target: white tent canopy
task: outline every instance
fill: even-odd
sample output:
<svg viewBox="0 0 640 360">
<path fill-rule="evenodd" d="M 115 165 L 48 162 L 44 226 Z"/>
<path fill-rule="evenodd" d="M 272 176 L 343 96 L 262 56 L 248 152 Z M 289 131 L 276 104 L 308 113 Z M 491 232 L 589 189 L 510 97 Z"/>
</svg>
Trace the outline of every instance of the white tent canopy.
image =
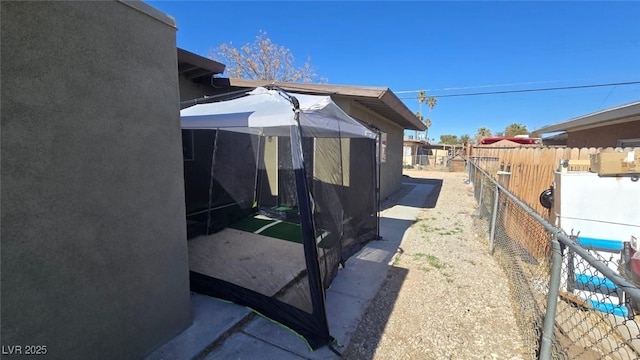
<svg viewBox="0 0 640 360">
<path fill-rule="evenodd" d="M 181 128 L 186 129 L 223 129 L 229 131 L 251 133 L 267 136 L 289 136 L 291 126 L 298 126 L 296 120 L 293 106 L 289 100 L 276 90 L 271 90 L 261 87 L 248 92 L 246 96 L 230 100 L 204 104 L 200 104 L 181 110 Z M 376 138 L 376 134 L 348 115 L 333 102 L 329 96 L 322 96 L 295 94 L 295 98 L 300 102 L 300 123 L 303 136 L 316 137 L 357 137 Z"/>
</svg>

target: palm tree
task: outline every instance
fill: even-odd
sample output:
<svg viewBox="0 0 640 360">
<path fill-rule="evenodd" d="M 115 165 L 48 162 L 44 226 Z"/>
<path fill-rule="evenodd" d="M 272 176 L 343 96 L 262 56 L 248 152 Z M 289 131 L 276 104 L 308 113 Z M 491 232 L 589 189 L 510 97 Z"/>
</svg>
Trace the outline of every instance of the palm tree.
<svg viewBox="0 0 640 360">
<path fill-rule="evenodd" d="M 474 137 L 475 143 L 478 144 L 484 137 L 488 137 L 492 135 L 492 134 L 491 130 L 485 127 L 480 127 L 477 131 L 476 135 Z"/>
<path fill-rule="evenodd" d="M 462 146 L 462 150 L 466 151 L 470 145 L 471 137 L 467 134 L 463 134 L 465 135 L 460 136 L 459 141 Z"/>
<path fill-rule="evenodd" d="M 518 123 L 513 123 L 506 127 L 504 132 L 506 137 L 512 137 L 518 135 L 528 135 L 529 133 L 526 126 Z"/>
<path fill-rule="evenodd" d="M 429 96 L 426 100 L 426 104 L 428 105 L 430 113 L 429 114 L 430 116 L 431 112 L 437 103 L 439 101 L 433 96 Z"/>
<path fill-rule="evenodd" d="M 470 140 L 470 136 L 466 134 L 464 134 L 459 138 L 460 144 L 465 145 L 469 144 Z"/>
<path fill-rule="evenodd" d="M 423 121 L 423 122 L 427 128 L 425 132 L 425 139 L 428 143 L 428 135 L 429 129 L 432 124 L 431 120 L 432 119 L 428 118 Z"/>
<path fill-rule="evenodd" d="M 422 105 L 422 104 L 426 102 L 427 96 L 426 97 L 426 92 L 422 90 L 420 90 L 417 97 L 419 105 L 419 110 L 416 114 L 420 114 L 419 118 L 421 122 L 423 121 L 422 110 L 421 111 Z M 414 133 L 416 140 L 418 139 L 417 133 L 417 129 Z"/>
<path fill-rule="evenodd" d="M 418 118 L 418 120 L 423 123 L 424 117 L 419 110 L 413 114 Z M 415 130 L 414 131 L 414 140 L 418 140 L 417 133 L 419 131 Z"/>
<path fill-rule="evenodd" d="M 425 132 L 425 138 L 428 139 L 428 133 L 429 129 L 432 124 L 431 119 L 431 113 L 433 109 L 436 105 L 438 101 L 434 96 L 430 96 L 426 99 L 426 103 L 429 109 L 429 115 L 425 122 L 425 124 L 427 128 Z"/>
<path fill-rule="evenodd" d="M 429 141 L 428 140 L 428 130 L 432 124 L 431 119 L 431 113 L 433 109 L 437 103 L 437 99 L 432 96 L 427 96 L 425 90 L 418 91 L 419 112 L 421 113 L 422 104 L 426 104 L 429 109 L 429 115 L 425 120 L 421 119 L 427 128 L 425 132 L 425 140 Z"/>
<path fill-rule="evenodd" d="M 422 90 L 421 89 L 418 93 L 418 100 L 420 107 L 420 111 L 421 109 L 421 105 L 426 102 L 427 99 L 426 92 Z"/>
</svg>

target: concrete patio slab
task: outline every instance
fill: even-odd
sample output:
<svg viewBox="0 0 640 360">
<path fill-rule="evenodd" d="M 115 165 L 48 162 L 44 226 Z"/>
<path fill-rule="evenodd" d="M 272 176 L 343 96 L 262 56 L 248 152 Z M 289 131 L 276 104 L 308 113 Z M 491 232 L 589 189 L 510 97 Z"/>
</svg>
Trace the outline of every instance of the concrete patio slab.
<svg viewBox="0 0 640 360">
<path fill-rule="evenodd" d="M 387 263 L 374 262 L 364 259 L 352 259 L 346 263 L 346 268 L 339 272 L 339 276 L 335 278 L 327 294 L 327 296 L 331 293 L 336 292 L 363 300 L 370 300 L 377 292 L 377 290 L 384 279 L 384 275 L 388 267 Z"/>
<path fill-rule="evenodd" d="M 310 350 L 304 339 L 301 338 L 293 332 L 278 324 L 261 317 L 257 317 L 250 322 L 242 331 L 244 333 L 271 344 L 278 347 L 283 348 L 304 358 L 308 358 L 315 353 Z M 316 351 L 324 353 L 327 357 L 334 354 L 327 348 L 323 348 Z"/>
<path fill-rule="evenodd" d="M 267 359 L 290 360 L 299 360 L 304 358 L 286 350 L 265 342 L 243 333 L 239 332 L 234 334 L 225 341 L 222 346 L 211 353 L 204 359 L 208 360 L 231 359 Z"/>
<path fill-rule="evenodd" d="M 244 307 L 199 294 L 193 293 L 191 297 L 193 320 L 191 326 L 146 357 L 147 360 L 178 359 L 191 359 L 203 351 L 208 346 L 222 335 L 232 329 L 240 322 L 252 313 L 250 310 Z"/>
<path fill-rule="evenodd" d="M 150 360 L 200 357 L 208 346 L 217 342 L 220 335 L 230 336 L 208 354 L 206 359 L 339 359 L 337 355 L 327 347 L 311 352 L 305 341 L 293 332 L 278 324 L 257 316 L 242 326 L 241 322 L 251 314 L 246 308 L 194 293 L 192 300 L 194 308 L 194 322 L 191 327 L 147 357 Z M 427 197 L 434 187 L 430 185 L 417 185 L 397 203 L 398 204 L 383 211 L 381 216 L 380 233 L 383 239 L 369 242 L 360 252 L 347 261 L 346 266 L 339 271 L 331 286 L 326 293 L 326 306 L 330 333 L 344 347 L 336 347 L 338 353 L 345 349 L 358 326 L 364 313 L 384 281 L 394 255 L 396 254 L 408 228 L 413 224 Z"/>
<path fill-rule="evenodd" d="M 326 306 L 327 304 L 327 314 L 329 325 L 330 333 L 337 341 L 342 346 L 346 346 L 351 338 L 351 334 L 356 330 L 364 313 L 369 305 L 371 299 L 364 300 L 347 295 L 342 294 L 338 292 L 331 292 L 327 297 Z"/>
<path fill-rule="evenodd" d="M 279 325 L 263 318 L 255 318 L 241 331 L 247 334 L 278 347 L 286 349 L 291 352 L 308 359 L 338 359 L 339 357 L 327 347 L 322 348 L 312 352 L 307 346 L 305 341 L 294 333 Z M 356 330 L 362 315 L 370 302 L 357 298 L 330 290 L 327 294 L 327 312 L 329 327 L 331 330 L 331 335 L 336 339 L 338 344 L 343 345 L 348 343 L 350 339 L 350 335 Z M 341 348 L 337 346 L 335 348 L 339 353 Z"/>
</svg>

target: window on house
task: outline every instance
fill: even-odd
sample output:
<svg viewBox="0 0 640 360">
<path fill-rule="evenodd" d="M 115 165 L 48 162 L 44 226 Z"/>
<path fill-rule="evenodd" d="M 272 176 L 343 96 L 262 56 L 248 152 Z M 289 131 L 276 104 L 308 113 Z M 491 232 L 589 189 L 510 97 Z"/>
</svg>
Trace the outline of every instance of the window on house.
<svg viewBox="0 0 640 360">
<path fill-rule="evenodd" d="M 380 137 L 376 145 L 377 145 L 376 152 L 376 158 L 378 163 L 384 163 L 386 162 L 387 142 L 387 133 L 383 132 L 380 132 Z"/>
<path fill-rule="evenodd" d="M 621 148 L 630 147 L 640 147 L 640 138 L 636 138 L 634 139 L 621 139 L 617 141 L 617 145 L 616 146 Z"/>
</svg>

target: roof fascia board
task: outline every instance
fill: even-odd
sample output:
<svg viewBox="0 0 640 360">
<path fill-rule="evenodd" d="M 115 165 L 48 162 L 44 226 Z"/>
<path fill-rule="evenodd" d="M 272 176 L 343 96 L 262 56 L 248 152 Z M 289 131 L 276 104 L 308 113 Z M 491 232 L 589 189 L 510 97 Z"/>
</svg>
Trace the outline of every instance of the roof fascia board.
<svg viewBox="0 0 640 360">
<path fill-rule="evenodd" d="M 640 115 L 640 102 L 636 102 L 634 103 L 628 104 L 597 112 L 578 117 L 561 123 L 545 126 L 535 131 L 539 133 L 547 133 L 561 131 L 577 131 L 583 129 L 598 127 L 621 122 L 627 122 L 626 118 L 638 115 Z"/>
<path fill-rule="evenodd" d="M 180 48 L 177 49 L 178 57 L 178 62 L 184 62 L 195 65 L 200 68 L 208 70 L 217 74 L 220 74 L 224 72 L 225 66 L 224 64 L 215 61 L 196 54 Z"/>
<path fill-rule="evenodd" d="M 303 83 L 281 82 L 276 82 L 264 80 L 231 79 L 231 85 L 241 87 L 256 87 L 271 84 L 278 86 L 287 91 L 314 94 L 321 94 L 345 96 L 356 99 L 359 98 L 377 98 L 392 110 L 398 114 L 404 119 L 406 123 L 395 123 L 407 129 L 414 130 L 426 130 L 426 127 L 389 88 L 352 86 Z"/>
<path fill-rule="evenodd" d="M 391 91 L 387 89 L 380 98 L 385 104 L 398 113 L 410 123 L 413 127 L 405 127 L 406 129 L 423 131 L 427 129 L 426 125 L 420 121 L 416 115 L 412 113 L 400 99 Z"/>
<path fill-rule="evenodd" d="M 305 83 L 285 82 L 262 80 L 231 79 L 231 86 L 248 87 L 255 87 L 269 85 L 273 84 L 285 90 L 294 92 L 314 94 L 335 94 L 374 98 L 378 98 L 383 94 L 386 89 L 384 88 L 350 86 L 344 85 L 335 85 L 323 84 Z"/>
<path fill-rule="evenodd" d="M 625 118 L 621 118 L 616 120 L 612 120 L 604 122 L 595 123 L 593 124 L 575 127 L 567 130 L 567 132 L 572 132 L 570 133 L 586 130 L 600 127 L 625 123 L 637 121 L 640 121 L 640 115 L 634 116 Z"/>
</svg>

